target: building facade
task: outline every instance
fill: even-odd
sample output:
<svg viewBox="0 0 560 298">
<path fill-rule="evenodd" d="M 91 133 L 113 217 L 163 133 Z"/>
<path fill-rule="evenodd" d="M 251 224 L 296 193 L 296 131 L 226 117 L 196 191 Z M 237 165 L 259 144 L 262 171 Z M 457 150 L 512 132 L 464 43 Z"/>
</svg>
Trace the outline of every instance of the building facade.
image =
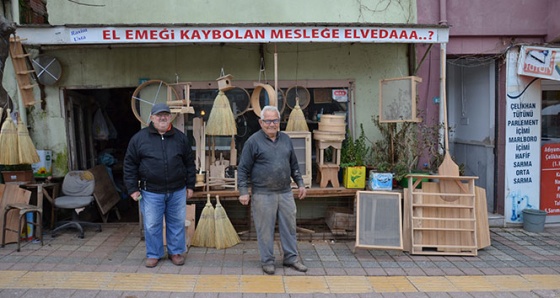
<svg viewBox="0 0 560 298">
<path fill-rule="evenodd" d="M 554 53 L 560 45 L 560 21 L 553 14 L 560 9 L 560 2 L 547 0 L 533 1 L 438 1 L 418 0 L 418 24 L 436 23 L 448 25 L 450 37 L 447 46 L 447 87 L 449 124 L 453 131 L 450 138 L 452 151 L 457 163 L 465 165 L 466 174 L 480 177 L 476 184 L 485 188 L 488 195 L 488 208 L 490 212 L 503 214 L 506 223 L 521 223 L 520 211 L 527 207 L 544 209 L 549 213 L 546 221 L 558 221 L 560 198 L 557 194 L 558 186 L 550 175 L 557 172 L 555 167 L 540 158 L 553 157 L 543 152 L 549 143 L 558 143 L 555 134 L 557 114 L 551 115 L 545 109 L 558 103 L 560 86 L 557 75 L 544 76 L 523 72 L 519 66 L 527 63 L 525 52 L 535 51 L 537 57 L 545 54 L 552 63 Z M 437 76 L 440 52 L 432 50 L 425 61 L 432 61 L 421 66 L 419 73 L 423 78 Z M 427 79 L 435 84 L 419 86 L 428 98 L 435 98 L 440 95 L 435 80 Z M 429 48 L 424 45 L 418 45 L 418 56 L 424 55 Z M 429 111 L 435 116 L 442 111 L 435 108 Z"/>
</svg>

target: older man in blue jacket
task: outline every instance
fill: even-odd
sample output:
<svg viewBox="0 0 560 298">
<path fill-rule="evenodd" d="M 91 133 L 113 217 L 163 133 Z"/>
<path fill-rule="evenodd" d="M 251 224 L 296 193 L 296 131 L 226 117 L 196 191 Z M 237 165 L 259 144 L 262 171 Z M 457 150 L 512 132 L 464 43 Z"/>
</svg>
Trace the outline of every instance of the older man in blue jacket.
<svg viewBox="0 0 560 298">
<path fill-rule="evenodd" d="M 142 129 L 131 138 L 124 160 L 124 178 L 127 191 L 134 200 L 139 201 L 143 218 L 147 257 L 145 265 L 150 268 L 155 267 L 164 255 L 163 236 L 163 220 L 165 214 L 166 230 L 167 253 L 173 264 L 179 266 L 184 264 L 184 252 L 186 251 L 185 228 L 186 199 L 192 197 L 195 183 L 196 170 L 193 152 L 186 136 L 171 124 L 171 116 L 169 106 L 160 103 L 153 106 L 151 113 L 149 126 Z"/>
</svg>

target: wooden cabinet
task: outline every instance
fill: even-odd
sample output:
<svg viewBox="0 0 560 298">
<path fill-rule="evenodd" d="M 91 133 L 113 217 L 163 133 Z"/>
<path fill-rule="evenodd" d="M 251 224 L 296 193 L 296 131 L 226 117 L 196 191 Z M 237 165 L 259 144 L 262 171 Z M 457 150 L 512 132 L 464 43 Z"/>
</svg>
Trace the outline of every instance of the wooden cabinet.
<svg viewBox="0 0 560 298">
<path fill-rule="evenodd" d="M 301 175 L 302 175 L 304 183 L 306 187 L 311 187 L 312 181 L 312 170 L 311 147 L 311 132 L 288 131 L 284 132 L 289 135 L 292 140 L 293 146 L 297 157 Z"/>
</svg>

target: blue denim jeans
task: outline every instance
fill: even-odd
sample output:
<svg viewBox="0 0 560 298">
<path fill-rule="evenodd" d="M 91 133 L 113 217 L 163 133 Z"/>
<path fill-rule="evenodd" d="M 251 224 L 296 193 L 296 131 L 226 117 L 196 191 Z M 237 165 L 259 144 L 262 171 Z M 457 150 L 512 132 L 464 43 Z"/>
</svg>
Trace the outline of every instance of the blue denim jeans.
<svg viewBox="0 0 560 298">
<path fill-rule="evenodd" d="M 186 205 L 186 188 L 174 192 L 162 194 L 145 191 L 141 191 L 142 198 L 140 201 L 140 206 L 143 217 L 144 232 L 147 258 L 162 258 L 164 255 L 163 236 L 163 219 L 165 214 L 167 251 L 169 255 L 180 254 L 186 252 L 185 229 Z"/>
<path fill-rule="evenodd" d="M 296 223 L 296 213 L 297 211 L 293 193 L 291 192 L 280 194 L 253 194 L 251 200 L 251 209 L 257 235 L 258 246 L 262 265 L 273 265 L 275 261 L 274 252 L 274 239 L 276 220 L 278 220 L 279 233 L 283 252 L 283 264 L 291 264 L 297 261 L 298 253 L 297 246 Z"/>
</svg>

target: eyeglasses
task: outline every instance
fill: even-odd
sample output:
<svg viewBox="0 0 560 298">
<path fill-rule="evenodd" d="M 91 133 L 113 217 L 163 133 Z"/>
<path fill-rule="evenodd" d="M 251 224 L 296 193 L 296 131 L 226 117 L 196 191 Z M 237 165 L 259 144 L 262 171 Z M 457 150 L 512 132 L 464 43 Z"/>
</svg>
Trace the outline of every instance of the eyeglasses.
<svg viewBox="0 0 560 298">
<path fill-rule="evenodd" d="M 273 124 L 271 123 L 278 124 L 280 121 L 280 119 L 272 119 L 270 120 L 261 120 L 266 124 L 268 125 Z"/>
</svg>

